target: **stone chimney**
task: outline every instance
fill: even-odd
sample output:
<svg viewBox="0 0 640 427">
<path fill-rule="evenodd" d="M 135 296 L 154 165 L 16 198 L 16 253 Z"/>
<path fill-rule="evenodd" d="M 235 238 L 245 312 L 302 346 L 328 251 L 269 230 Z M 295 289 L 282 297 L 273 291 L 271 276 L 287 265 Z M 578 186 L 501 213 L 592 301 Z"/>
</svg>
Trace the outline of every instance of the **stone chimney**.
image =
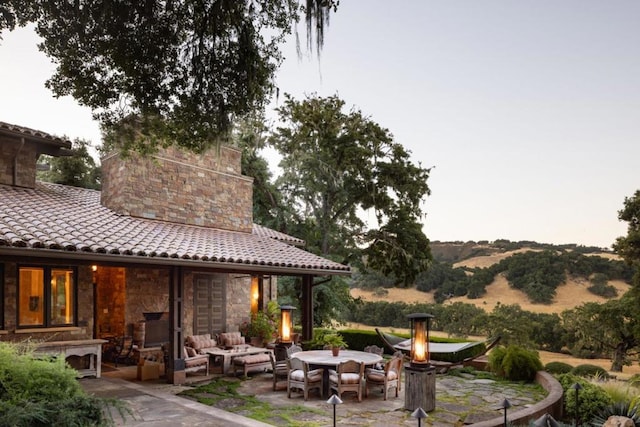
<svg viewBox="0 0 640 427">
<path fill-rule="evenodd" d="M 119 153 L 110 154 L 101 160 L 102 170 L 102 183 L 101 204 L 121 214 L 144 218 L 251 233 L 253 224 L 252 211 L 252 179 L 241 174 L 241 152 L 234 148 L 222 147 L 218 150 L 214 148 L 202 154 L 196 154 L 171 147 L 153 155 L 143 156 L 133 153 L 128 158 L 122 158 Z"/>
</svg>

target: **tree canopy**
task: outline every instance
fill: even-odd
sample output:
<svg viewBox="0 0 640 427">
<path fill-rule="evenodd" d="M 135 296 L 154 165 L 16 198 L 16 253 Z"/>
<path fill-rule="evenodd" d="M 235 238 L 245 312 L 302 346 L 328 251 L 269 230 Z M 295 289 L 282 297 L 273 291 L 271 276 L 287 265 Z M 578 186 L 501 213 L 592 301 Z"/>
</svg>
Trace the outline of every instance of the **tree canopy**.
<svg viewBox="0 0 640 427">
<path fill-rule="evenodd" d="M 66 185 L 94 189 L 100 189 L 101 183 L 101 169 L 90 154 L 88 150 L 90 143 L 84 140 L 76 139 L 73 143 L 70 156 L 54 157 L 48 156 L 44 156 L 49 168 L 47 171 L 38 172 L 38 179 L 49 182 Z"/>
<path fill-rule="evenodd" d="M 282 172 L 276 182 L 284 204 L 293 208 L 293 217 L 287 231 L 306 240 L 309 249 L 324 256 L 329 256 L 340 262 L 358 263 L 364 254 L 367 266 L 387 274 L 393 273 L 400 283 L 411 284 L 417 273 L 425 269 L 430 256 L 428 240 L 421 229 L 422 210 L 420 204 L 429 192 L 427 181 L 430 170 L 415 164 L 410 160 L 410 153 L 393 140 L 391 133 L 355 109 L 345 111 L 345 102 L 336 96 L 322 97 L 311 95 L 299 101 L 285 94 L 285 101 L 278 111 L 281 124 L 273 131 L 269 142 L 282 156 L 279 166 Z M 371 225 L 362 219 L 369 212 L 376 224 Z"/>
<path fill-rule="evenodd" d="M 619 237 L 613 246 L 614 249 L 627 263 L 635 268 L 635 275 L 633 280 L 637 297 L 640 301 L 640 190 L 636 190 L 633 196 L 625 198 L 624 204 L 624 208 L 618 212 L 618 218 L 622 221 L 626 221 L 628 224 L 627 236 Z"/>
<path fill-rule="evenodd" d="M 634 299 L 627 294 L 620 299 L 608 301 L 604 304 L 592 303 L 586 303 L 570 311 L 564 312 L 562 316 L 565 326 L 578 340 L 578 345 L 597 352 L 605 352 L 611 355 L 612 361 L 611 371 L 621 372 L 623 365 L 631 364 L 629 356 L 637 353 L 640 345 L 640 317 L 638 317 L 638 308 Z"/>
<path fill-rule="evenodd" d="M 232 0 L 204 1 L 182 0 L 169 1 L 151 0 L 81 1 L 65 2 L 53 0 L 8 0 L 0 4 L 0 30 L 33 23 L 43 40 L 39 47 L 58 66 L 46 85 L 57 96 L 71 95 L 82 105 L 90 107 L 106 132 L 106 142 L 122 144 L 122 148 L 146 152 L 157 146 L 174 144 L 199 152 L 227 138 L 233 120 L 264 107 L 274 87 L 273 78 L 282 58 L 279 46 L 304 13 L 308 31 L 315 31 L 317 48 L 321 47 L 330 12 L 337 9 L 338 0 L 306 0 L 304 5 L 295 0 Z M 313 47 L 313 35 L 308 33 L 308 45 Z"/>
</svg>

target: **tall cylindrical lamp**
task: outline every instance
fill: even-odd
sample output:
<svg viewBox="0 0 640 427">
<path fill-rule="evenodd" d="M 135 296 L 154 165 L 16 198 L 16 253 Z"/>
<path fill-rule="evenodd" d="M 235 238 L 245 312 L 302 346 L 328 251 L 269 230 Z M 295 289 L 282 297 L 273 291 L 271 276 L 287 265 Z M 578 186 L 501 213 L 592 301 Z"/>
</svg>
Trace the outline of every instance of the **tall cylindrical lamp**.
<svg viewBox="0 0 640 427">
<path fill-rule="evenodd" d="M 285 343 L 290 343 L 292 340 L 293 324 L 292 313 L 295 307 L 288 305 L 279 306 L 281 311 L 280 324 L 280 342 Z"/>
<path fill-rule="evenodd" d="M 413 411 L 421 407 L 426 413 L 435 409 L 435 368 L 430 365 L 429 360 L 429 343 L 430 321 L 434 316 L 430 314 L 422 313 L 415 313 L 407 316 L 410 321 L 411 341 L 411 348 L 410 363 L 405 365 L 405 379 L 406 383 L 405 394 L 405 409 Z"/>
</svg>

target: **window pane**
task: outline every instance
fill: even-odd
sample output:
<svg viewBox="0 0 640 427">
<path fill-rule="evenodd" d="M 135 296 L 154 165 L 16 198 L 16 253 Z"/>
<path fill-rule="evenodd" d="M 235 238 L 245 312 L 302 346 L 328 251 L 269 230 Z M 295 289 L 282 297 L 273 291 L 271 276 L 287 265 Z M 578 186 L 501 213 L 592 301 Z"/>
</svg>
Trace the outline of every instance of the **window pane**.
<svg viewBox="0 0 640 427">
<path fill-rule="evenodd" d="M 23 326 L 44 325 L 44 270 L 41 268 L 20 268 L 19 273 L 19 325 Z"/>
<path fill-rule="evenodd" d="M 52 269 L 51 276 L 51 287 L 50 291 L 51 301 L 51 313 L 50 324 L 57 325 L 71 324 L 74 322 L 73 315 L 73 303 L 74 299 L 73 290 L 73 271 L 66 269 Z"/>
</svg>

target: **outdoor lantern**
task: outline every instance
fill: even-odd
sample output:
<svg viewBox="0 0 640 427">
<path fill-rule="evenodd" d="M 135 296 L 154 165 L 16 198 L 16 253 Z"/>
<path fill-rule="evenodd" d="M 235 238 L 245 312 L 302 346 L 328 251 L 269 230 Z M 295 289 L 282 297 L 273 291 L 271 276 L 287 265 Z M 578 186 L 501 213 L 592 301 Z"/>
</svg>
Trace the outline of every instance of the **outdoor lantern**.
<svg viewBox="0 0 640 427">
<path fill-rule="evenodd" d="M 293 326 L 292 315 L 292 311 L 295 310 L 295 307 L 286 305 L 280 307 L 281 312 L 280 327 L 280 342 L 290 342 Z"/>
<path fill-rule="evenodd" d="M 406 317 L 411 321 L 411 365 L 429 365 L 429 343 L 430 319 L 434 317 L 433 315 L 422 313 L 413 313 L 415 314 L 410 314 Z"/>
</svg>

